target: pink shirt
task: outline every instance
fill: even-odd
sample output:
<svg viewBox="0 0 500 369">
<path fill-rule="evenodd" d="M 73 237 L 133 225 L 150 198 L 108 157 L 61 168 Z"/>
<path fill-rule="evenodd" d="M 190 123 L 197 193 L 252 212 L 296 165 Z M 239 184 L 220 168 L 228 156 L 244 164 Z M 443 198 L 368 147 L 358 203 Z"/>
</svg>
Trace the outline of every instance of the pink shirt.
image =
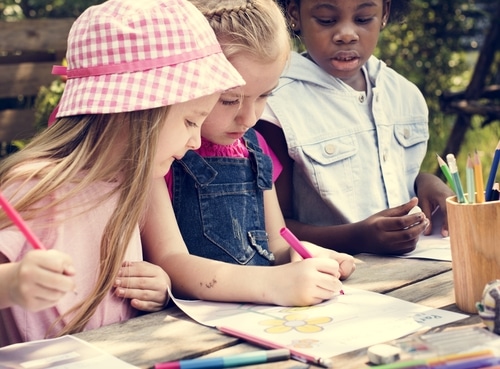
<svg viewBox="0 0 500 369">
<path fill-rule="evenodd" d="M 241 138 L 230 145 L 221 145 L 215 144 L 202 138 L 201 141 L 201 147 L 196 151 L 203 157 L 248 157 L 249 153 L 242 138 Z M 271 157 L 273 168 L 273 182 L 278 178 L 283 168 L 280 162 L 263 137 L 259 132 L 255 131 L 260 146 L 264 153 Z M 170 194 L 172 193 L 172 173 L 170 170 L 165 177 L 165 178 Z"/>
<path fill-rule="evenodd" d="M 96 200 L 115 186 L 109 183 L 96 183 L 58 207 L 64 209 L 63 214 L 45 213 L 38 218 L 27 223 L 47 249 L 57 249 L 71 255 L 76 270 L 75 281 L 77 294 L 67 293 L 55 306 L 36 313 L 30 312 L 18 306 L 0 310 L 0 346 L 20 342 L 41 339 L 45 337 L 47 329 L 57 318 L 72 307 L 79 301 L 87 298 L 95 284 L 99 269 L 99 252 L 101 238 L 105 227 L 116 205 L 117 195 L 105 201 Z M 110 292 L 99 306 L 95 314 L 84 329 L 88 330 L 126 320 L 136 315 L 137 311 L 131 307 L 129 300 L 116 297 Z M 12 262 L 21 260 L 24 254 L 33 249 L 16 227 L 13 226 L 0 231 L 0 251 Z M 143 260 L 139 230 L 137 226 L 124 259 L 132 261 Z M 90 211 L 82 212 L 81 204 L 95 201 Z M 4 190 L 5 197 L 10 199 L 14 189 L 8 188 Z M 54 201 L 60 192 L 42 202 Z M 43 224 L 57 222 L 54 226 L 42 228 Z M 56 332 L 62 327 L 60 325 L 55 327 Z M 29 191 L 28 184 L 23 191 Z M 69 190 L 71 185 L 63 190 Z"/>
</svg>

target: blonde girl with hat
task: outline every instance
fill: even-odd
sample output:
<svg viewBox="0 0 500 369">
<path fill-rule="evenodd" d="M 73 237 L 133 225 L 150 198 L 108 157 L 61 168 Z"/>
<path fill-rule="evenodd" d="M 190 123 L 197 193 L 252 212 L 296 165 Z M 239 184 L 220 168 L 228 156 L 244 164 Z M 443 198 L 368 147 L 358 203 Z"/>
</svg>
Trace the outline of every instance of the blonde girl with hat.
<svg viewBox="0 0 500 369">
<path fill-rule="evenodd" d="M 283 305 L 312 305 L 332 297 L 341 290 L 340 278 L 347 278 L 354 269 L 353 259 L 350 255 L 337 253 L 309 244 L 305 245 L 315 257 L 303 261 L 280 235 L 280 229 L 285 225 L 273 186 L 273 164 L 265 143 L 252 128 L 261 114 L 268 96 L 272 93 L 287 62 L 291 46 L 284 18 L 275 2 L 271 0 L 191 0 L 207 18 L 215 32 L 225 54 L 246 81 L 245 86 L 227 90 L 222 95 L 201 129 L 202 143 L 198 150 L 189 152 L 174 163 L 166 179 L 173 203 L 168 200 L 167 186 L 161 180 L 155 185 L 143 235 L 146 257 L 154 263 L 163 266 L 171 278 L 174 296 L 211 300 L 268 303 Z M 184 241 L 172 230 L 164 229 L 164 219 L 172 219 L 169 224 L 175 224 L 174 214 Z M 274 162 L 275 174 L 279 171 L 279 163 Z"/>
<path fill-rule="evenodd" d="M 224 56 L 209 23 L 194 6 L 185 0 L 110 0 L 86 10 L 75 22 L 68 37 L 66 84 L 54 124 L 36 137 L 21 151 L 6 159 L 0 166 L 0 188 L 47 250 L 33 250 L 22 234 L 2 212 L 0 220 L 0 345 L 74 333 L 129 319 L 140 310 L 153 311 L 161 309 L 166 302 L 170 279 L 162 269 L 143 261 L 140 229 L 150 185 L 154 178 L 163 178 L 175 158 L 181 158 L 188 149 L 196 149 L 200 143 L 200 126 L 218 99 L 221 91 L 241 85 L 244 81 Z"/>
</svg>

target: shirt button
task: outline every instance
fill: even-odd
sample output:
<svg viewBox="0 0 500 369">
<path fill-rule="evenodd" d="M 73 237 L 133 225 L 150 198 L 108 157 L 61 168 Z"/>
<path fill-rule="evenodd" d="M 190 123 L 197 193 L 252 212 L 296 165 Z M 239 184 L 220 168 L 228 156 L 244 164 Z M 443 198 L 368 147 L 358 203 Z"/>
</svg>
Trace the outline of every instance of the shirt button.
<svg viewBox="0 0 500 369">
<path fill-rule="evenodd" d="M 335 151 L 335 146 L 332 144 L 327 144 L 324 149 L 326 153 L 330 155 L 334 153 Z"/>
<path fill-rule="evenodd" d="M 387 155 L 385 152 L 383 155 L 383 161 L 386 162 L 387 160 Z"/>
<path fill-rule="evenodd" d="M 364 94 L 360 94 L 358 98 L 360 103 L 363 103 L 365 101 L 365 97 Z"/>
<path fill-rule="evenodd" d="M 410 137 L 410 130 L 407 128 L 405 128 L 404 131 L 404 138 L 407 139 Z"/>
</svg>

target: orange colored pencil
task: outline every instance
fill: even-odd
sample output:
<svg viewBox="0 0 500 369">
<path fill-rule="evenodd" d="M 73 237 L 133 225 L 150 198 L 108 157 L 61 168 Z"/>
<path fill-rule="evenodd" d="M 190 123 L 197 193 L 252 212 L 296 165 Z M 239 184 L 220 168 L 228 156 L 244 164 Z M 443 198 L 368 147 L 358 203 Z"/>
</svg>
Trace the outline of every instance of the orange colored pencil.
<svg viewBox="0 0 500 369">
<path fill-rule="evenodd" d="M 473 163 L 474 178 L 475 182 L 476 196 L 476 202 L 479 203 L 485 202 L 484 186 L 482 170 L 482 166 L 477 150 L 475 150 L 474 158 Z"/>
</svg>

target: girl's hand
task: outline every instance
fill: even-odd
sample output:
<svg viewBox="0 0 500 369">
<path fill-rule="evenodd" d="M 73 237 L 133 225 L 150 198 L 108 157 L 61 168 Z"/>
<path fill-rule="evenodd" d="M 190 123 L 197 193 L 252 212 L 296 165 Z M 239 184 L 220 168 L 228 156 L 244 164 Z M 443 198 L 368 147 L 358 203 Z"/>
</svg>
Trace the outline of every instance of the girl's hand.
<svg viewBox="0 0 500 369">
<path fill-rule="evenodd" d="M 8 294 L 11 305 L 18 305 L 30 311 L 36 312 L 55 305 L 66 293 L 75 290 L 74 282 L 72 277 L 75 273 L 74 267 L 70 256 L 57 250 L 34 250 L 27 253 L 20 262 L 2 264 L 3 267 L 10 269 L 4 282 L 8 287 Z"/>
<path fill-rule="evenodd" d="M 311 255 L 315 258 L 327 258 L 332 259 L 337 261 L 339 265 L 340 277 L 341 280 L 345 280 L 354 272 L 356 267 L 355 262 L 355 258 L 350 255 L 345 253 L 341 253 L 321 247 L 312 243 L 305 241 L 301 241 L 304 246 L 310 251 Z M 300 260 L 295 257 L 294 255 L 294 260 Z"/>
<path fill-rule="evenodd" d="M 168 289 L 172 287 L 170 279 L 164 270 L 158 266 L 144 261 L 136 262 L 129 262 L 125 261 L 122 266 L 115 283 L 115 294 L 121 297 L 131 299 L 131 305 L 135 308 L 139 310 L 151 312 L 158 311 L 164 308 L 168 301 Z"/>
<path fill-rule="evenodd" d="M 314 305 L 331 298 L 341 292 L 342 284 L 339 279 L 340 276 L 339 265 L 337 261 L 333 259 L 321 258 L 310 258 L 303 260 L 269 268 L 277 275 L 269 281 L 269 295 L 272 299 L 274 304 L 284 306 L 305 306 Z"/>
</svg>

